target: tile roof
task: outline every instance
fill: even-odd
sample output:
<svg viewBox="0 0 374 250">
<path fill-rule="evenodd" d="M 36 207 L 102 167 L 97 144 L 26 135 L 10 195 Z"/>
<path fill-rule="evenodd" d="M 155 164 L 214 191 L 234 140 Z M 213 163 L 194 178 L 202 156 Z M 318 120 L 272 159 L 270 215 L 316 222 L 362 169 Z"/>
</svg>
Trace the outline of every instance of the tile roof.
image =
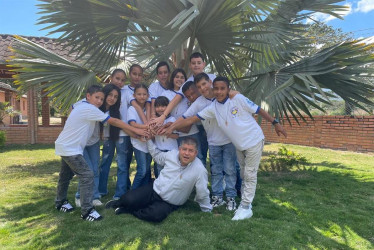
<svg viewBox="0 0 374 250">
<path fill-rule="evenodd" d="M 57 43 L 57 39 L 49 38 L 45 37 L 41 37 L 23 36 L 25 38 L 40 45 L 49 50 L 69 60 L 74 61 L 75 59 L 75 55 L 68 55 L 69 49 L 63 49 L 63 45 Z M 14 53 L 10 51 L 9 46 L 11 46 L 15 41 L 14 37 L 12 35 L 4 34 L 0 34 L 0 64 L 6 64 L 6 60 L 10 56 L 14 55 Z"/>
</svg>

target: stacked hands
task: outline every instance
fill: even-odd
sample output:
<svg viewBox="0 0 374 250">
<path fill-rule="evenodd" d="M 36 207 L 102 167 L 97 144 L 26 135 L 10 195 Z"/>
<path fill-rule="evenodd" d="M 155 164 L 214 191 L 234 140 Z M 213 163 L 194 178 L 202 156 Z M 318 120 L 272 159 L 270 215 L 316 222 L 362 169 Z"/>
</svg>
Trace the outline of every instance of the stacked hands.
<svg viewBox="0 0 374 250">
<path fill-rule="evenodd" d="M 169 136 L 173 131 L 172 127 L 171 129 L 172 122 L 171 122 L 164 124 L 163 123 L 162 115 L 161 117 L 153 118 L 146 124 L 146 128 L 141 129 L 137 128 L 136 131 L 136 135 L 132 136 L 142 141 L 146 141 L 152 139 L 157 135 Z"/>
</svg>

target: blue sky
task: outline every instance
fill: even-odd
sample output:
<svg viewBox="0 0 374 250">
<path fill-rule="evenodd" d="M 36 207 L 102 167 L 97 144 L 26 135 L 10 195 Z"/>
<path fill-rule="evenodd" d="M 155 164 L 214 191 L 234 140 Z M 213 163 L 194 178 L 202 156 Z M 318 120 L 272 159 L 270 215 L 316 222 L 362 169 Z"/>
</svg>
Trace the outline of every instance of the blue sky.
<svg viewBox="0 0 374 250">
<path fill-rule="evenodd" d="M 44 26 L 36 25 L 37 19 L 41 16 L 37 14 L 38 10 L 35 5 L 40 3 L 42 3 L 36 0 L 0 0 L 0 5 L 2 12 L 0 16 L 0 34 L 15 34 L 27 36 L 46 36 L 48 32 L 46 31 L 38 31 Z M 345 32 L 352 32 L 355 38 L 364 37 L 370 37 L 374 36 L 374 0 L 352 0 L 348 1 L 342 1 L 340 4 L 347 6 L 348 11 L 344 13 L 344 20 L 333 18 L 331 16 L 318 13 L 313 17 L 317 20 L 325 22 L 333 27 L 340 28 Z"/>
</svg>

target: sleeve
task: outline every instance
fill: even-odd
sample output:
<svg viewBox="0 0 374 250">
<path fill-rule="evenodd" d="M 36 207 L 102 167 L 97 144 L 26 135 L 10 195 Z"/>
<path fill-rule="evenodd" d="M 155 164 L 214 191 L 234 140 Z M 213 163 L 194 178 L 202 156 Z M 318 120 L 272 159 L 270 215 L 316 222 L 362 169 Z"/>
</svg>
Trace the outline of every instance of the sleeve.
<svg viewBox="0 0 374 250">
<path fill-rule="evenodd" d="M 135 98 L 133 95 L 132 91 L 126 91 L 125 94 L 125 98 L 124 96 L 126 103 L 127 101 L 128 106 L 130 106 L 132 101 L 136 99 Z"/>
<path fill-rule="evenodd" d="M 257 114 L 260 108 L 259 106 L 254 103 L 246 97 L 242 95 L 238 95 L 238 99 L 237 99 L 240 103 L 243 108 L 250 113 L 255 113 Z"/>
<path fill-rule="evenodd" d="M 134 107 L 130 106 L 128 109 L 127 119 L 128 121 L 126 122 L 130 123 L 132 121 L 137 122 L 137 115 L 136 111 Z"/>
<path fill-rule="evenodd" d="M 175 117 L 171 116 L 170 116 L 164 121 L 164 125 L 165 124 L 169 122 L 175 122 L 176 121 Z"/>
<path fill-rule="evenodd" d="M 210 202 L 208 186 L 208 176 L 207 171 L 203 166 L 196 182 L 195 186 L 196 190 L 196 195 L 194 200 L 198 203 L 200 207 L 203 212 L 208 212 L 212 211 L 213 208 Z"/>
<path fill-rule="evenodd" d="M 215 119 L 215 113 L 214 106 L 215 102 L 214 102 L 208 106 L 201 111 L 197 113 L 197 115 L 201 120 L 210 119 Z"/>
<path fill-rule="evenodd" d="M 153 142 L 152 140 L 148 140 L 147 142 L 147 146 L 148 150 L 152 157 L 154 161 L 161 165 L 165 165 L 166 158 L 167 154 L 167 152 L 163 152 L 159 150 Z"/>
<path fill-rule="evenodd" d="M 196 101 L 191 104 L 191 105 L 183 115 L 183 118 L 185 118 L 193 116 L 197 114 L 198 112 L 199 111 L 200 111 L 198 106 L 199 106 Z"/>
<path fill-rule="evenodd" d="M 110 117 L 109 115 L 105 114 L 99 109 L 93 105 L 89 104 L 87 104 L 86 108 L 83 109 L 85 110 L 81 110 L 81 115 L 85 115 L 87 120 L 94 121 L 99 121 L 103 123 L 105 123 Z M 82 103 L 81 105 L 83 105 Z"/>
<path fill-rule="evenodd" d="M 150 99 L 155 99 L 157 98 L 156 93 L 156 86 L 157 82 L 152 83 L 149 87 L 148 92 L 149 90 L 149 95 Z"/>
</svg>

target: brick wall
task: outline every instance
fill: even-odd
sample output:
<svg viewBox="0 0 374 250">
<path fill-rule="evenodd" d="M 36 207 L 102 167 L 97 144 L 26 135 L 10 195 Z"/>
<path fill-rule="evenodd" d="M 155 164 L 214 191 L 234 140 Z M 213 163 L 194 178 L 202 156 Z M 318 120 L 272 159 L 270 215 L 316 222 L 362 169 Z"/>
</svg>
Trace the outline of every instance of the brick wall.
<svg viewBox="0 0 374 250">
<path fill-rule="evenodd" d="M 362 152 L 374 152 L 374 116 L 351 117 L 349 116 L 316 116 L 313 121 L 308 117 L 305 122 L 300 120 L 300 126 L 293 120 L 291 120 L 291 127 L 287 122 L 284 126 L 288 134 L 287 140 L 283 136 L 278 137 L 270 123 L 263 120 L 261 125 L 265 135 L 267 142 L 277 142 L 325 148 Z M 6 127 L 0 128 L 0 130 L 5 130 L 7 134 L 7 144 L 25 144 L 30 143 L 30 133 L 27 126 L 19 127 Z M 62 126 L 53 126 L 43 127 L 39 126 L 37 130 L 36 143 L 53 143 L 62 130 Z"/>
<path fill-rule="evenodd" d="M 300 120 L 300 126 L 293 120 L 291 120 L 291 127 L 288 123 L 284 124 L 288 134 L 288 138 L 278 137 L 269 122 L 262 121 L 262 126 L 267 142 L 279 142 L 284 143 L 335 149 L 362 152 L 374 152 L 374 116 L 363 116 L 359 117 L 343 116 L 316 116 L 313 121 L 308 117 L 305 122 Z"/>
</svg>

